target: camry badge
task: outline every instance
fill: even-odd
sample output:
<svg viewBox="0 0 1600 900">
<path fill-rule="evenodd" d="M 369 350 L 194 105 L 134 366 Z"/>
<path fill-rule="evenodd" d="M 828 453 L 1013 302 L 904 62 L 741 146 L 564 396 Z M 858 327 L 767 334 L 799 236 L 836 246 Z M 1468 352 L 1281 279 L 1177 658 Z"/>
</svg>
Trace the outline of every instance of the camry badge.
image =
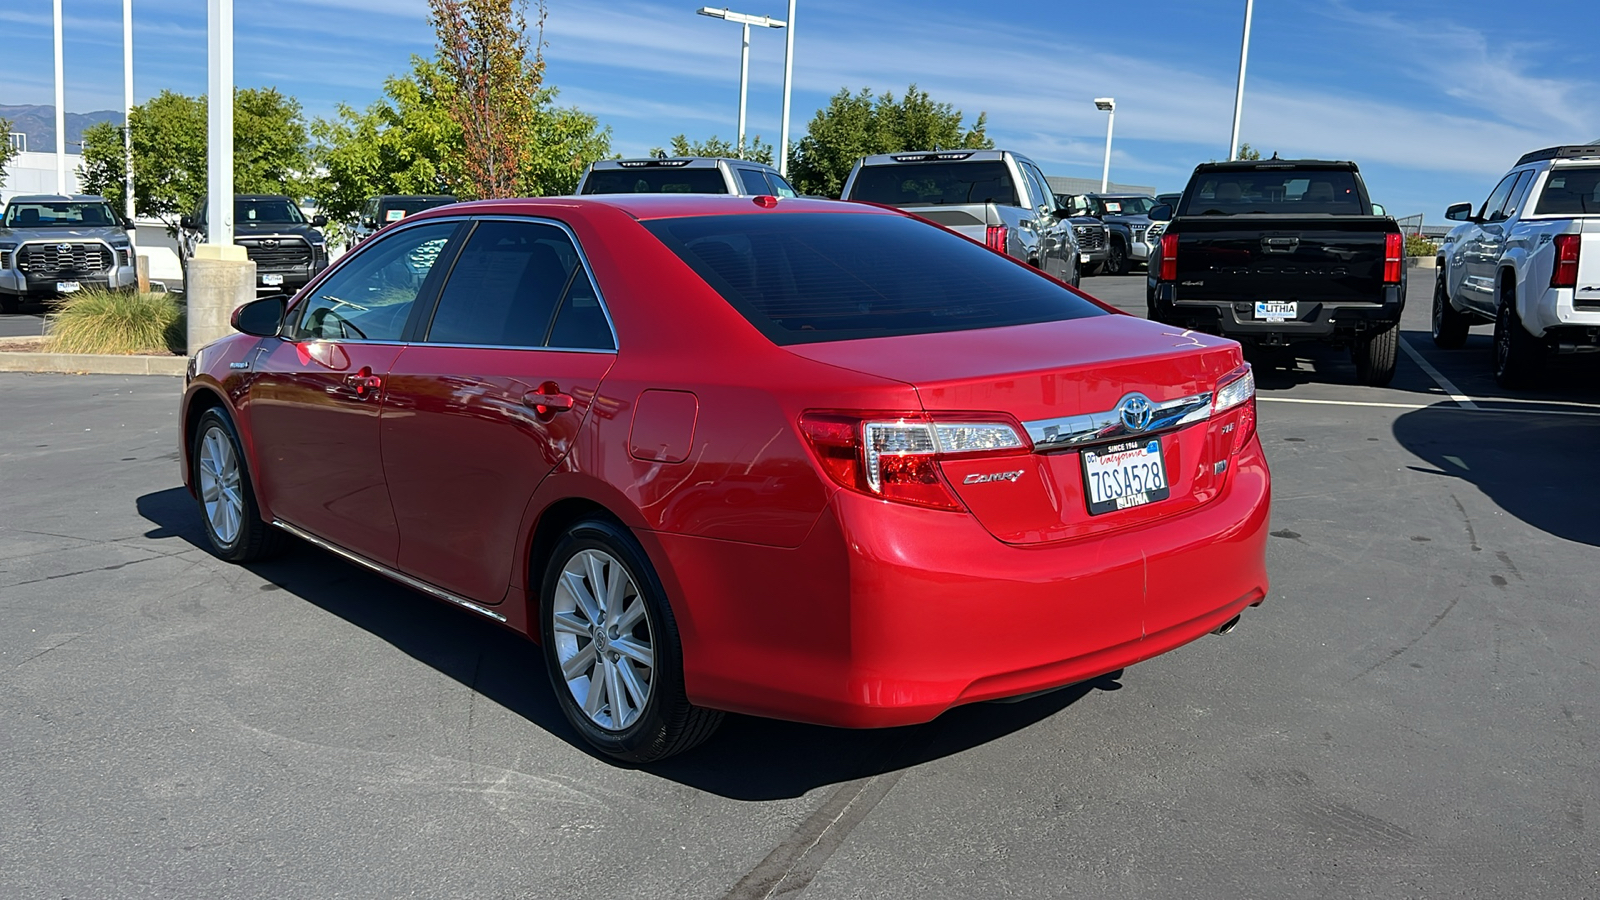
<svg viewBox="0 0 1600 900">
<path fill-rule="evenodd" d="M 966 476 L 963 480 L 963 484 L 974 484 L 996 482 L 996 481 L 1017 482 L 1024 473 L 1023 469 L 985 474 L 974 473 Z"/>
<path fill-rule="evenodd" d="M 1141 432 L 1148 428 L 1152 420 L 1154 411 L 1154 404 L 1143 394 L 1135 392 L 1126 396 L 1118 405 L 1117 412 L 1123 424 L 1130 432 Z"/>
</svg>

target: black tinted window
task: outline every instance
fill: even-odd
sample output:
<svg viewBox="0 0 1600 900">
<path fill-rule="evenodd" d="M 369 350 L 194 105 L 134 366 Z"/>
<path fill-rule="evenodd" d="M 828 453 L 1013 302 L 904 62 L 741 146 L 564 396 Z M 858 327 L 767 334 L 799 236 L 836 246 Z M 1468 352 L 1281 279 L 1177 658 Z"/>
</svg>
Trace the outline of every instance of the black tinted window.
<svg viewBox="0 0 1600 900">
<path fill-rule="evenodd" d="M 535 348 L 544 344 L 558 304 L 575 274 L 582 276 L 576 251 L 564 232 L 555 226 L 530 222 L 480 221 L 464 246 L 443 289 L 426 340 L 430 342 Z"/>
<path fill-rule="evenodd" d="M 1006 165 L 999 161 L 961 161 L 864 166 L 858 171 L 848 199 L 892 205 L 939 205 L 995 202 L 1004 205 L 1018 205 L 1016 188 Z"/>
<path fill-rule="evenodd" d="M 939 227 L 898 216 L 831 213 L 811 214 L 794 213 L 703 217 L 656 220 L 643 224 L 776 344 L 790 344 L 893 335 L 956 331 L 1068 319 L 1104 314 L 1100 308 L 1052 280 Z"/>
<path fill-rule="evenodd" d="M 592 284 L 584 272 L 580 271 L 563 300 L 551 331 L 548 346 L 553 348 L 607 350 L 614 349 L 614 343 L 607 318 Z"/>
<path fill-rule="evenodd" d="M 1535 214 L 1574 215 L 1600 213 L 1600 167 L 1556 168 L 1550 172 L 1535 210 Z"/>
<path fill-rule="evenodd" d="M 740 182 L 744 193 L 756 195 L 771 194 L 771 188 L 764 174 L 758 170 L 739 168 L 735 170 Z"/>
<path fill-rule="evenodd" d="M 263 198 L 257 199 L 235 198 L 235 225 L 264 223 L 281 224 L 295 224 L 304 223 L 306 219 L 297 207 L 286 198 Z"/>
<path fill-rule="evenodd" d="M 721 172 L 715 168 L 640 167 L 615 170 L 593 170 L 583 189 L 584 194 L 647 193 L 694 193 L 727 194 L 727 188 Z"/>
<path fill-rule="evenodd" d="M 1360 202 L 1354 173 L 1349 170 L 1290 169 L 1236 170 L 1210 172 L 1199 175 L 1185 194 L 1179 215 L 1309 214 L 1370 215 L 1372 210 Z"/>
</svg>

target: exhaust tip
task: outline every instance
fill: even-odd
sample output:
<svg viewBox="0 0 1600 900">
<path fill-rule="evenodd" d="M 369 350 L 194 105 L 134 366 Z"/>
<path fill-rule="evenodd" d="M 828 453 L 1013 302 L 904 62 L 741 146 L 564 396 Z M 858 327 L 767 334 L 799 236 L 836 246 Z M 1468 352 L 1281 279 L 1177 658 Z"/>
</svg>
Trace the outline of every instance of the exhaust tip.
<svg viewBox="0 0 1600 900">
<path fill-rule="evenodd" d="M 1213 633 L 1219 635 L 1226 635 L 1235 629 L 1241 618 L 1240 614 L 1235 616 L 1221 625 L 1214 629 Z"/>
</svg>

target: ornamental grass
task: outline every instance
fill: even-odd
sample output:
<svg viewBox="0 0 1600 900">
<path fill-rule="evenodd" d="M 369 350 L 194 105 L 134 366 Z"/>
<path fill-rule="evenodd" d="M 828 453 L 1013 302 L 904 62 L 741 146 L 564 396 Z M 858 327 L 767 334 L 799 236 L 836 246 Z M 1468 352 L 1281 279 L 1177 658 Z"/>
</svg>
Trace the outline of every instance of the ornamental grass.
<svg viewBox="0 0 1600 900">
<path fill-rule="evenodd" d="M 115 292 L 90 289 L 70 296 L 49 319 L 46 348 L 47 352 L 120 355 L 139 354 L 163 355 L 184 353 L 187 333 L 184 312 L 170 295 L 162 293 Z"/>
</svg>

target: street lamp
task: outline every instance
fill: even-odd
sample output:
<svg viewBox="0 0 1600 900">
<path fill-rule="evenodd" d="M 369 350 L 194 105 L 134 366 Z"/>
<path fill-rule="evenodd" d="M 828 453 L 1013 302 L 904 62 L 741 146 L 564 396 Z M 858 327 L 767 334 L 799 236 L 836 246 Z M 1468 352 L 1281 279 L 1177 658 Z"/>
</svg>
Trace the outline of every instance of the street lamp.
<svg viewBox="0 0 1600 900">
<path fill-rule="evenodd" d="M 1101 193 L 1108 192 L 1109 180 L 1109 168 L 1114 120 L 1115 98 L 1096 98 L 1094 102 L 1097 109 L 1108 113 L 1108 120 L 1107 135 L 1102 180 Z"/>
<path fill-rule="evenodd" d="M 1250 36 L 1253 0 L 1246 0 L 1246 5 L 1237 82 L 1235 104 L 1228 156 L 1230 162 L 1238 157 L 1240 125 Z"/>
<path fill-rule="evenodd" d="M 748 91 L 748 67 L 751 26 L 771 28 L 786 28 L 786 22 L 765 16 L 757 16 L 733 12 L 726 8 L 702 7 L 697 12 L 701 15 L 725 20 L 742 25 L 742 42 L 740 72 L 738 127 L 738 141 L 739 155 L 743 159 L 745 143 L 747 95 Z"/>
</svg>

